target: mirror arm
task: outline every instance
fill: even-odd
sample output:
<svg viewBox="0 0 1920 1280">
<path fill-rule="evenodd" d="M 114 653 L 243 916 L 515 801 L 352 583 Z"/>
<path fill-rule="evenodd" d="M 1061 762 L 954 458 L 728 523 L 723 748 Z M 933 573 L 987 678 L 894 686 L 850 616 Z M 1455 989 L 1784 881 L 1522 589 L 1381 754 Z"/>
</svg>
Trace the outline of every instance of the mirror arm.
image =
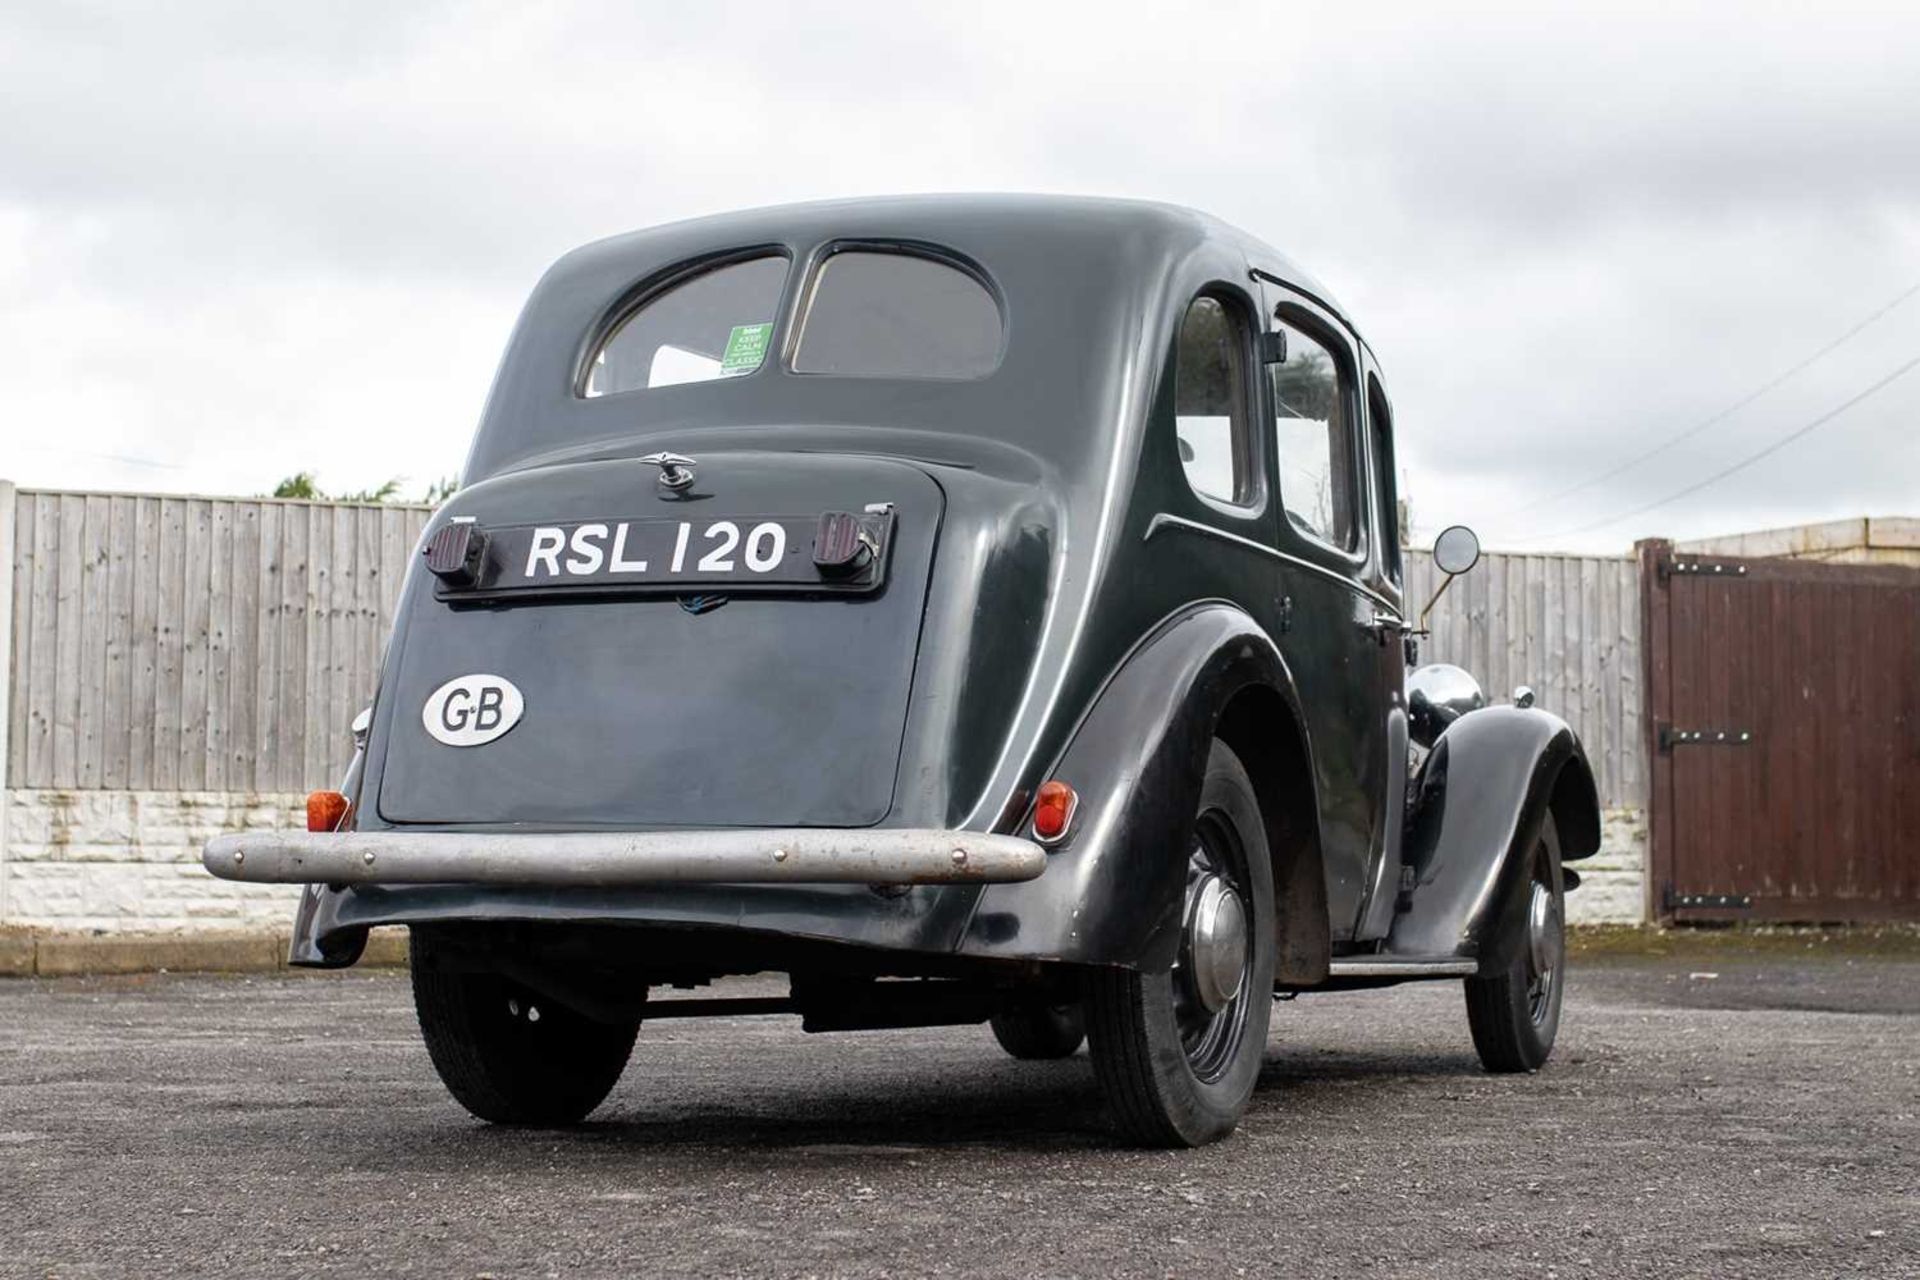
<svg viewBox="0 0 1920 1280">
<path fill-rule="evenodd" d="M 1448 574 L 1430 598 L 1420 613 L 1418 634 L 1429 634 L 1428 617 L 1440 598 L 1446 591 L 1458 574 Z"/>
</svg>

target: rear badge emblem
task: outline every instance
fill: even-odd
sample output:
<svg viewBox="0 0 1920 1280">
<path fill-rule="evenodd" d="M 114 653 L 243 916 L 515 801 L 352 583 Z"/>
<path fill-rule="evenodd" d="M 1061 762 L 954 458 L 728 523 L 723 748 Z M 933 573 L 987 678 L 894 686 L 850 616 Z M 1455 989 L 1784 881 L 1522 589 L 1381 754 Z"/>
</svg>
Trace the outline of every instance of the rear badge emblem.
<svg viewBox="0 0 1920 1280">
<path fill-rule="evenodd" d="M 422 723 L 429 734 L 440 743 L 455 747 L 476 747 L 495 741 L 514 727 L 523 715 L 524 699 L 514 683 L 496 675 L 477 673 L 459 677 L 443 684 L 430 695 L 423 708 Z"/>
<path fill-rule="evenodd" d="M 678 603 L 683 610 L 692 615 L 699 615 L 716 609 L 727 602 L 728 596 L 716 594 L 697 594 L 678 597 Z"/>
</svg>

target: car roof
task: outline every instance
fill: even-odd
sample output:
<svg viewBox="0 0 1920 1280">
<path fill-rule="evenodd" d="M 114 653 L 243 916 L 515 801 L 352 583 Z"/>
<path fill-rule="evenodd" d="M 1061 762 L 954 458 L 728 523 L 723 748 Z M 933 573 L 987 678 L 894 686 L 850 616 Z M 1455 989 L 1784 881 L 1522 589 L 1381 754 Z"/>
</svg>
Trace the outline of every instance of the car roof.
<svg viewBox="0 0 1920 1280">
<path fill-rule="evenodd" d="M 560 263 L 616 272 L 622 267 L 643 269 L 660 263 L 663 252 L 677 259 L 698 242 L 708 253 L 742 245 L 783 243 L 802 249 L 833 240 L 902 239 L 961 249 L 982 248 L 1041 232 L 1124 241 L 1172 258 L 1198 235 L 1237 246 L 1262 269 L 1327 306 L 1352 328 L 1351 320 L 1319 281 L 1280 251 L 1211 214 L 1172 203 L 1120 198 L 1024 193 L 948 193 L 845 198 L 776 205 L 699 216 L 600 239 L 570 252 Z"/>
<path fill-rule="evenodd" d="M 1249 270 L 1259 270 L 1312 297 L 1353 329 L 1322 285 L 1278 252 L 1215 217 L 1170 204 L 1090 197 L 1006 194 L 889 196 L 783 205 L 694 218 L 595 241 L 562 256 L 535 287 L 509 345 L 463 473 L 467 481 L 641 438 L 681 439 L 688 433 L 782 425 L 789 440 L 811 435 L 823 445 L 838 428 L 887 426 L 1014 445 L 1067 468 L 1105 470 L 1104 456 L 1131 428 L 1158 361 L 1142 352 L 1161 349 L 1171 293 L 1208 277 L 1250 288 Z M 639 298 L 699 265 L 762 250 L 787 254 L 796 266 L 787 288 L 795 289 L 806 264 L 844 244 L 926 249 L 969 261 L 997 291 L 1007 322 L 1006 350 L 995 374 L 978 381 L 919 382 L 770 374 L 680 394 L 674 389 L 584 400 L 572 390 L 593 344 Z"/>
</svg>

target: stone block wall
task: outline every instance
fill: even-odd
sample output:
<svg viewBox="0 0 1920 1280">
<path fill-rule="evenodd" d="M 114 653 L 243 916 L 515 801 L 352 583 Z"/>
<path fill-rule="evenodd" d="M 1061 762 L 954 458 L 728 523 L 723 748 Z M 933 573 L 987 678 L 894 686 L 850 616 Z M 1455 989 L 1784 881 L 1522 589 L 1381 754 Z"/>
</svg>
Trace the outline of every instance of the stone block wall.
<svg viewBox="0 0 1920 1280">
<path fill-rule="evenodd" d="M 8 793 L 5 859 L 0 868 L 0 924 L 70 932 L 95 931 L 141 933 L 262 927 L 287 928 L 299 893 L 297 887 L 247 885 L 216 879 L 200 866 L 200 850 L 207 839 L 227 831 L 304 826 L 303 794 L 14 789 Z M 1576 866 L 1583 885 L 1567 898 L 1569 918 L 1576 923 L 1636 923 L 1644 920 L 1646 824 L 1642 809 L 1614 809 L 1605 813 L 1602 853 Z"/>
<path fill-rule="evenodd" d="M 7 792 L 4 859 L 0 861 L 0 924 L 61 931 L 156 932 L 290 925 L 299 890 L 294 886 L 245 885 L 214 878 L 199 864 L 204 841 L 224 832 L 277 827 L 304 828 L 304 794 L 16 789 Z"/>
<path fill-rule="evenodd" d="M 1602 811 L 1601 852 L 1572 866 L 1581 879 L 1581 886 L 1566 898 L 1568 918 L 1574 924 L 1638 924 L 1647 921 L 1646 872 L 1649 830 L 1643 808 L 1616 808 Z"/>
</svg>

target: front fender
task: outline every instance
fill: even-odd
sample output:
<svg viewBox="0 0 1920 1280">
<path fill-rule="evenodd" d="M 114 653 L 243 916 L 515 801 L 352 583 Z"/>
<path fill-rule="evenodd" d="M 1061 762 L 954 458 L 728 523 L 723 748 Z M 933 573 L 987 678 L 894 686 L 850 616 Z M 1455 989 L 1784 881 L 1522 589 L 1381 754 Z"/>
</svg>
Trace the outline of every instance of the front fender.
<svg viewBox="0 0 1920 1280">
<path fill-rule="evenodd" d="M 1263 629 L 1244 611 L 1222 602 L 1192 607 L 1164 621 L 1124 661 L 1099 695 L 1049 776 L 1073 785 L 1082 800 L 1072 830 L 1039 879 L 1018 885 L 993 885 L 983 891 L 960 949 L 967 955 L 1160 968 L 1170 965 L 1176 949 L 1186 863 L 1183 851 L 1217 721 L 1231 698 L 1251 684 L 1275 690 L 1299 721 L 1297 695 L 1282 657 Z"/>
<path fill-rule="evenodd" d="M 1417 775 L 1404 846 L 1404 864 L 1412 872 L 1412 884 L 1388 937 L 1386 951 L 1400 956 L 1479 956 L 1511 877 L 1523 873 L 1547 812 L 1553 811 L 1561 837 L 1563 861 L 1586 857 L 1598 851 L 1599 811 L 1592 772 L 1577 736 L 1565 722 L 1541 710 L 1505 706 L 1482 709 L 1459 718 L 1438 740 Z"/>
</svg>

